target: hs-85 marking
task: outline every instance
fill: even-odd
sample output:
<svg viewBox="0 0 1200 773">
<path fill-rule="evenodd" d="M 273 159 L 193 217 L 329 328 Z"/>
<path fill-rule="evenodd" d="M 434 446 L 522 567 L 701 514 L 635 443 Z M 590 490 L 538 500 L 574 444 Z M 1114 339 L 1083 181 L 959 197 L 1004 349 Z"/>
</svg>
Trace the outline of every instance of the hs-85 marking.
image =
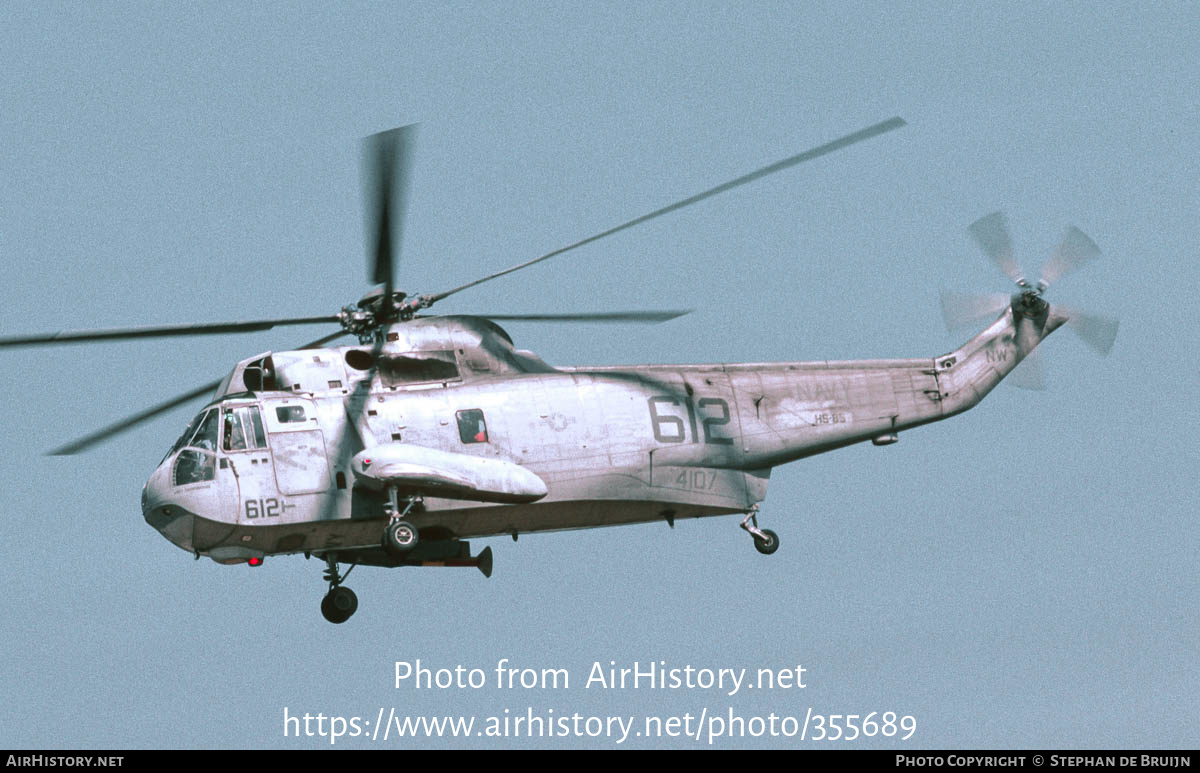
<svg viewBox="0 0 1200 773">
<path fill-rule="evenodd" d="M 369 282 L 379 286 L 335 315 L 214 324 L 74 332 L 1 338 L 0 347 L 144 337 L 229 333 L 288 325 L 338 322 L 340 329 L 298 348 L 258 354 L 241 360 L 226 376 L 122 420 L 56 451 L 73 454 L 207 393 L 212 395 L 148 479 L 142 494 L 143 517 L 180 549 L 226 564 L 260 565 L 268 555 L 302 554 L 323 559 L 328 590 L 320 606 L 328 621 L 343 623 L 357 610 L 357 596 L 342 583 L 353 566 L 473 566 L 491 576 L 491 549 L 472 555 L 468 538 L 606 526 L 738 513 L 759 552 L 770 555 L 780 546 L 776 532 L 758 527 L 758 512 L 773 467 L 863 441 L 889 446 L 902 431 L 952 416 L 974 406 L 1059 326 L 1069 322 L 1092 347 L 1107 353 L 1116 334 L 1116 322 L 1049 305 L 1042 297 L 1049 283 L 1099 254 L 1091 240 L 1072 228 L 1034 286 L 1025 280 L 1013 260 L 1002 215 L 986 216 L 970 228 L 985 253 L 1018 285 L 1015 293 L 982 298 L 946 294 L 942 302 L 949 322 L 990 323 L 949 355 L 913 359 L 603 367 L 553 367 L 531 352 L 517 349 L 497 320 L 663 322 L 686 312 L 607 312 L 576 314 L 433 316 L 420 313 L 451 295 L 767 175 L 897 128 L 904 123 L 896 117 L 771 165 L 552 252 L 441 293 L 409 296 L 393 287 L 395 252 L 408 186 L 413 126 L 374 135 L 364 145 L 368 184 Z M 347 333 L 358 337 L 355 345 L 329 346 Z"/>
</svg>

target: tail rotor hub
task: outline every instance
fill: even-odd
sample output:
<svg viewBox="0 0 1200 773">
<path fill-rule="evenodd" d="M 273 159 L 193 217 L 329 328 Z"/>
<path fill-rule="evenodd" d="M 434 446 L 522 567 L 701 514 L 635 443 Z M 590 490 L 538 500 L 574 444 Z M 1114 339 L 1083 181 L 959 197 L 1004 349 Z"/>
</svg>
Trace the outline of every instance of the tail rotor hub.
<svg viewBox="0 0 1200 773">
<path fill-rule="evenodd" d="M 974 325 L 1003 312 L 1009 307 L 1018 320 L 1032 320 L 1036 329 L 1044 324 L 1050 312 L 1050 305 L 1043 296 L 1051 284 L 1099 256 L 1099 249 L 1092 240 L 1075 227 L 1068 227 L 1058 247 L 1042 268 L 1036 284 L 1031 284 L 1014 258 L 1006 217 L 1001 211 L 979 219 L 968 228 L 983 253 L 1018 287 L 1015 293 L 983 295 L 942 291 L 942 307 L 948 329 L 954 329 Z M 1115 340 L 1119 323 L 1114 319 L 1088 313 L 1056 304 L 1055 311 L 1087 345 L 1103 356 L 1108 353 Z M 1029 335 L 1029 325 L 1023 325 L 1024 335 Z M 1036 354 L 1030 346 L 1029 354 Z"/>
<path fill-rule="evenodd" d="M 1042 316 L 1046 313 L 1049 307 L 1048 302 L 1043 299 L 1041 289 L 1026 288 L 1012 297 L 1012 309 L 1018 314 L 1027 318 L 1034 318 Z"/>
</svg>

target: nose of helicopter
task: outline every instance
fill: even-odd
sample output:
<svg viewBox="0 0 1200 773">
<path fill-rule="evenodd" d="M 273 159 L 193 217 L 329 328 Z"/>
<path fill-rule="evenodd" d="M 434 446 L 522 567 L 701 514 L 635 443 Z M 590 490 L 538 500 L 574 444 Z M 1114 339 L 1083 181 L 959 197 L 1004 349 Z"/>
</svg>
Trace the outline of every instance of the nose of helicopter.
<svg viewBox="0 0 1200 773">
<path fill-rule="evenodd" d="M 172 543 L 189 552 L 195 552 L 193 536 L 198 503 L 192 492 L 172 486 L 170 478 L 170 460 L 159 466 L 150 477 L 143 488 L 141 501 L 144 520 Z"/>
</svg>

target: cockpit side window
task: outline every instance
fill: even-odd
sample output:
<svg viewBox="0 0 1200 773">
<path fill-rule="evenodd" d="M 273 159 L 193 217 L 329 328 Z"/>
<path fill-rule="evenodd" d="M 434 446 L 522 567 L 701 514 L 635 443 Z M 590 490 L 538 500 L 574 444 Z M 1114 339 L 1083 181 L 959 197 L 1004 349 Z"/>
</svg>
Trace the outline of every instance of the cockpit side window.
<svg viewBox="0 0 1200 773">
<path fill-rule="evenodd" d="M 266 448 L 266 436 L 261 416 L 257 406 L 252 406 L 249 408 L 250 430 L 253 434 L 255 448 Z"/>
<path fill-rule="evenodd" d="M 258 405 L 244 405 L 235 407 L 227 407 L 223 409 L 222 436 L 222 448 L 226 451 L 237 451 L 266 448 L 266 439 L 260 411 Z"/>
<path fill-rule="evenodd" d="M 231 409 L 226 408 L 223 412 L 222 447 L 224 451 L 241 451 L 247 449 L 245 428 L 240 416 Z"/>
</svg>

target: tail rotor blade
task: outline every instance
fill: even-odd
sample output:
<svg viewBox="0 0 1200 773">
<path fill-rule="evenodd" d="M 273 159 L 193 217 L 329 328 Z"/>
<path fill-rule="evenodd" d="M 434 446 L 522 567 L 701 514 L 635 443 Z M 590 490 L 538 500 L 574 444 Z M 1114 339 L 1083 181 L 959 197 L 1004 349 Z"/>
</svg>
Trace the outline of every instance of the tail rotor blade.
<svg viewBox="0 0 1200 773">
<path fill-rule="evenodd" d="M 1067 324 L 1079 337 L 1086 344 L 1102 356 L 1107 356 L 1113 346 L 1118 331 L 1119 321 L 1115 319 L 1103 316 L 1088 314 L 1074 309 L 1063 307 L 1057 307 L 1068 316 Z"/>
<path fill-rule="evenodd" d="M 1070 226 L 1052 257 L 1042 269 L 1040 283 L 1044 287 L 1049 286 L 1062 277 L 1100 256 L 1100 250 L 1092 240 L 1076 227 Z"/>
<path fill-rule="evenodd" d="M 974 325 L 984 320 L 997 316 L 1010 302 L 1010 296 L 1001 293 L 991 294 L 974 294 L 943 290 L 940 295 L 943 314 L 948 329 L 954 330 L 960 328 Z"/>
<path fill-rule="evenodd" d="M 1044 371 L 1037 347 L 1044 335 L 1034 318 L 1046 320 L 1046 304 L 1042 294 L 1052 283 L 1098 257 L 1101 251 L 1092 240 L 1075 226 L 1069 226 L 1051 258 L 1044 265 L 1036 288 L 1030 285 L 1013 257 L 1011 241 L 1005 215 L 1000 211 L 979 219 L 969 227 L 969 231 L 982 250 L 1019 288 L 1018 294 L 1011 296 L 1016 320 L 1016 344 L 1024 359 L 1009 374 L 1009 382 L 1021 388 L 1040 390 L 1046 386 Z M 948 327 L 953 328 L 975 323 L 989 315 L 999 313 L 1010 301 L 1008 295 L 974 295 L 943 291 L 941 295 L 943 312 Z M 1083 342 L 1104 357 L 1114 344 L 1119 322 L 1114 319 L 1056 305 L 1054 311 L 1059 312 Z M 1058 317 L 1055 326 L 1062 323 L 1062 317 Z"/>
<path fill-rule="evenodd" d="M 1019 388 L 1035 391 L 1044 391 L 1046 387 L 1045 374 L 1040 349 L 1034 349 L 1023 359 L 1009 375 L 1008 381 Z"/>
<path fill-rule="evenodd" d="M 1011 240 L 1008 229 L 1006 215 L 1002 212 L 995 212 L 978 220 L 969 227 L 969 231 L 983 252 L 999 267 L 1001 271 L 1013 281 L 1019 283 L 1023 277 L 1021 269 L 1013 257 Z"/>
<path fill-rule="evenodd" d="M 1045 376 L 1039 349 L 1036 348 L 1040 340 L 1039 334 L 1032 319 L 1024 318 L 1018 319 L 1016 334 L 1017 339 L 1016 343 L 1020 352 L 1024 352 L 1024 358 L 1016 367 L 1009 376 L 1011 383 L 1018 387 L 1031 390 L 1040 391 L 1045 389 Z"/>
</svg>

